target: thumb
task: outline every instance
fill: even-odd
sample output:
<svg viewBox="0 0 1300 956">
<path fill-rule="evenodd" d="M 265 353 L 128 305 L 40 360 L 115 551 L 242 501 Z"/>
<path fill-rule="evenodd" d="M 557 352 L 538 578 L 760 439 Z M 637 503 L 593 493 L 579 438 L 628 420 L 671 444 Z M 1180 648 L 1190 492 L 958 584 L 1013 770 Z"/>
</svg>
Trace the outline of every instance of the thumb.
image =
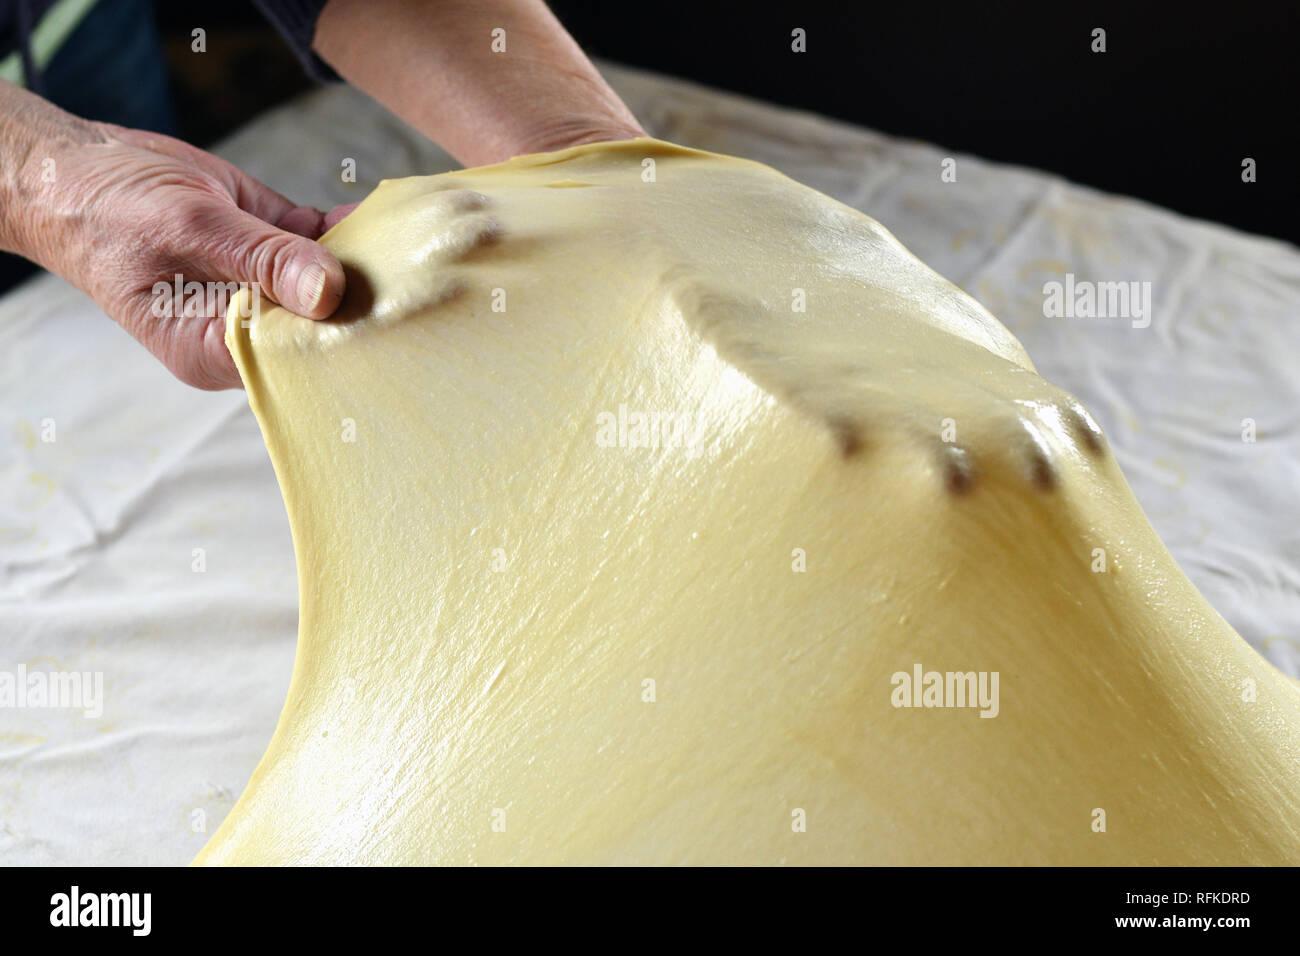
<svg viewBox="0 0 1300 956">
<path fill-rule="evenodd" d="M 279 228 L 231 204 L 215 216 L 214 231 L 220 238 L 207 248 L 211 268 L 235 281 L 257 283 L 261 292 L 280 305 L 300 315 L 315 319 L 325 318 L 334 312 L 342 300 L 345 282 L 342 266 L 330 251 L 315 241 Z"/>
</svg>

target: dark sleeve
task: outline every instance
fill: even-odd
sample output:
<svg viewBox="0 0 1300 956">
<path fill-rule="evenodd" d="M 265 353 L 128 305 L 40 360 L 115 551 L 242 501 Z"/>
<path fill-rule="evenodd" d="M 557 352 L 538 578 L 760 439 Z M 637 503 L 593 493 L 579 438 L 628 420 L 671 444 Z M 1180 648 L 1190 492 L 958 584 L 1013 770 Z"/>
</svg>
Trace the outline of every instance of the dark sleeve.
<svg viewBox="0 0 1300 956">
<path fill-rule="evenodd" d="M 338 74 L 314 53 L 311 48 L 318 18 L 327 0 L 252 0 L 255 5 L 272 25 L 282 34 L 309 75 L 318 81 L 333 82 L 341 80 Z"/>
</svg>

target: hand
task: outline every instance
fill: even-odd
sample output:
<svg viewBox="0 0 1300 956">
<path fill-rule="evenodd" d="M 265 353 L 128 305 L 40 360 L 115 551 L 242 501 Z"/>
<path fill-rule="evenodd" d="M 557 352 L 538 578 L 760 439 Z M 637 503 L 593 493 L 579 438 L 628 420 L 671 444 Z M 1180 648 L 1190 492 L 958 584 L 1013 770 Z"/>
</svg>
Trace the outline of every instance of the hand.
<svg viewBox="0 0 1300 956">
<path fill-rule="evenodd" d="M 184 382 L 203 389 L 240 388 L 240 379 L 224 342 L 224 313 L 221 296 L 205 295 L 202 308 L 187 310 L 170 300 L 178 274 L 182 282 L 215 283 L 223 293 L 228 282 L 257 283 L 262 294 L 297 313 L 317 319 L 331 315 L 343 296 L 344 274 L 334 255 L 314 241 L 325 229 L 325 216 L 315 209 L 298 206 L 218 157 L 167 136 L 76 120 L 75 135 L 66 136 L 42 159 L 40 146 L 27 150 L 23 228 L 8 231 L 23 238 L 5 244 L 79 286 Z"/>
</svg>

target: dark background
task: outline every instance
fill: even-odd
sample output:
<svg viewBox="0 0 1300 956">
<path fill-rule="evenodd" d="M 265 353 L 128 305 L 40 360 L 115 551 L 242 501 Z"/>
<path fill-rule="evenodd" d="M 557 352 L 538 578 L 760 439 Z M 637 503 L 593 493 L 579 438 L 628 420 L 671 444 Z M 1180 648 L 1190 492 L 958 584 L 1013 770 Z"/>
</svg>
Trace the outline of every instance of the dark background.
<svg viewBox="0 0 1300 956">
<path fill-rule="evenodd" d="M 589 53 L 858 123 L 888 133 L 932 142 L 950 149 L 1050 171 L 1107 191 L 1136 196 L 1185 213 L 1300 242 L 1300 141 L 1296 95 L 1300 88 L 1300 2 L 1132 3 L 822 2 L 759 4 L 658 0 L 646 5 L 554 0 L 552 7 Z M 796 26 L 807 30 L 807 53 L 790 52 L 790 31 Z M 1249 156 L 1257 161 L 1257 183 L 1241 182 L 1241 160 Z M 1090 51 L 1092 28 L 1106 29 L 1107 53 Z"/>
<path fill-rule="evenodd" d="M 1295 96 L 1300 87 L 1300 5 L 1294 2 L 1170 3 L 910 3 L 839 0 L 775 3 L 723 2 L 719 0 L 553 0 L 552 8 L 589 53 L 980 156 L 1045 169 L 1108 191 L 1135 196 L 1182 212 L 1300 243 L 1300 137 Z M 308 86 L 289 51 L 246 1 L 193 0 L 184 4 L 158 3 L 160 21 L 169 44 L 182 132 L 206 145 L 256 112 Z M 197 24 L 209 29 L 209 56 L 186 56 L 189 32 Z M 1241 160 L 1248 156 L 1257 160 L 1257 183 L 1241 182 Z M 1107 53 L 1090 51 L 1092 28 L 1107 30 Z M 794 26 L 807 30 L 807 53 L 789 49 Z"/>
</svg>

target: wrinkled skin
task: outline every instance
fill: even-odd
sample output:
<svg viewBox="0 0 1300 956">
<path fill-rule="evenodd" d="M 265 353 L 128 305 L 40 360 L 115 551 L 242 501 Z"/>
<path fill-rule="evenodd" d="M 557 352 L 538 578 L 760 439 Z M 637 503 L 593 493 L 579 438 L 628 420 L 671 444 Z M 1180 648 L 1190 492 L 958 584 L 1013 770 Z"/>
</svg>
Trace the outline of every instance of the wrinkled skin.
<svg viewBox="0 0 1300 956">
<path fill-rule="evenodd" d="M 40 225 L 32 229 L 26 255 L 71 280 L 186 383 L 204 389 L 238 388 L 241 383 L 224 342 L 224 308 L 202 308 L 195 314 L 160 315 L 159 299 L 154 290 L 156 282 L 172 285 L 178 273 L 184 282 L 256 282 L 265 296 L 311 319 L 328 316 L 340 302 L 345 279 L 336 257 L 314 242 L 346 209 L 329 216 L 313 208 L 299 206 L 218 157 L 170 137 L 101 124 L 85 124 L 81 141 L 68 144 L 49 157 L 53 174 L 39 184 Z"/>
</svg>

